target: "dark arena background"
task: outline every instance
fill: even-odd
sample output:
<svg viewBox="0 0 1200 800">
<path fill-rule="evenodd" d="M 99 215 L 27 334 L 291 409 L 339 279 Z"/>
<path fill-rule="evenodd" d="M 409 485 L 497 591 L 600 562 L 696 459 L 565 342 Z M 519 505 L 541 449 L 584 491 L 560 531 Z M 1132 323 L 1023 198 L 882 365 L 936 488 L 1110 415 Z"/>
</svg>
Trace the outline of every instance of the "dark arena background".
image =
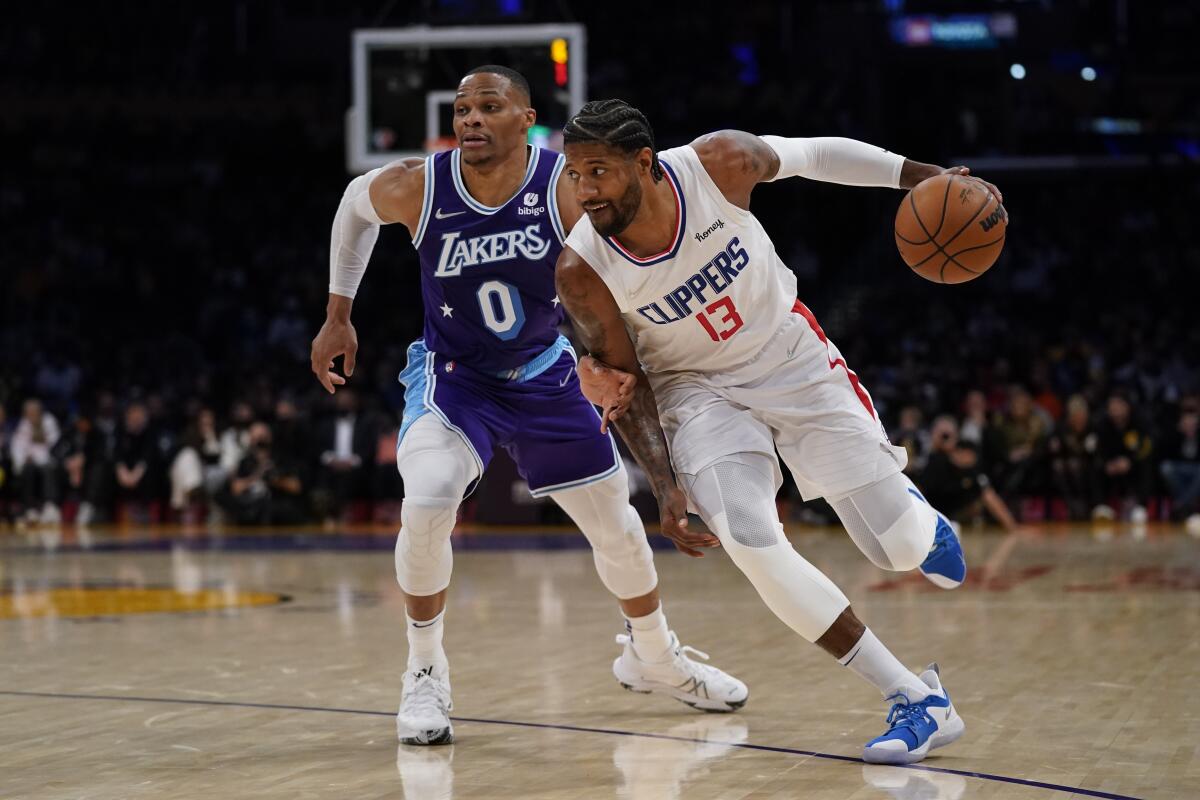
<svg viewBox="0 0 1200 800">
<path fill-rule="evenodd" d="M 317 797 L 662 799 L 825 798 L 1200 798 L 1200 292 L 1200 4 L 1187 0 L 863 0 L 713 4 L 492 0 L 5 4 L 0 44 L 0 798 Z M 861 745 L 886 728 L 875 692 L 780 623 L 723 551 L 689 560 L 663 538 L 649 480 L 622 444 L 634 505 L 646 523 L 672 628 L 750 686 L 751 700 L 734 715 L 705 715 L 661 697 L 622 692 L 610 673 L 623 618 L 595 574 L 587 540 L 550 498 L 536 499 L 502 448 L 458 512 L 444 642 L 454 675 L 454 746 L 398 746 L 393 725 L 405 662 L 405 604 L 392 559 L 406 491 L 395 463 L 405 392 L 397 378 L 424 323 L 418 259 L 403 225 L 384 226 L 352 311 L 360 344 L 353 378 L 330 396 L 310 371 L 310 346 L 326 315 L 331 222 L 349 179 L 398 156 L 454 147 L 449 105 L 463 72 L 482 63 L 511 65 L 528 76 L 539 117 L 531 142 L 562 150 L 561 127 L 584 100 L 621 97 L 646 112 L 661 151 L 724 128 L 791 137 L 848 136 L 933 165 L 962 165 L 1001 188 L 1009 221 L 1003 253 L 986 275 L 957 286 L 925 281 L 903 264 L 892 231 L 903 192 L 794 179 L 759 186 L 752 205 L 811 308 L 868 391 L 892 443 L 908 450 L 907 473 L 959 529 L 970 573 L 960 589 L 944 594 L 915 573 L 885 573 L 861 555 L 825 501 L 804 502 L 787 473 L 775 503 L 792 546 L 840 585 L 859 614 L 910 668 L 937 660 L 967 727 L 960 742 L 911 767 L 865 765 Z"/>
</svg>

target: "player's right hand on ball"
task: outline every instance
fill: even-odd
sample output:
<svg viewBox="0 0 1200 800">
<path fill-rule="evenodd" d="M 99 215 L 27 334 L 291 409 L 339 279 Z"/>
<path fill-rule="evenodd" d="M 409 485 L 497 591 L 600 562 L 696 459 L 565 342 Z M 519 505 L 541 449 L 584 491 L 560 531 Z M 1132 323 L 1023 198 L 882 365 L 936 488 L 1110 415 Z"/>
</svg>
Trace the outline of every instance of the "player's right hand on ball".
<svg viewBox="0 0 1200 800">
<path fill-rule="evenodd" d="M 578 371 L 583 395 L 593 404 L 602 409 L 601 432 L 607 432 L 608 423 L 622 416 L 629 408 L 637 381 L 635 376 L 609 366 L 591 356 L 585 356 L 579 360 Z"/>
<path fill-rule="evenodd" d="M 969 167 L 963 166 L 955 166 L 943 170 L 943 174 L 954 174 L 972 178 L 978 181 L 984 185 L 990 193 L 994 195 L 1000 203 L 1003 203 L 1003 197 L 998 187 L 990 182 L 976 176 L 971 175 Z"/>
<path fill-rule="evenodd" d="M 312 344 L 311 353 L 311 369 L 324 388 L 332 395 L 335 391 L 335 386 L 345 385 L 346 379 L 353 374 L 358 344 L 356 332 L 352 324 L 348 320 L 342 321 L 327 318 Z M 339 355 L 343 356 L 343 368 L 346 378 L 333 372 L 333 359 Z"/>
<path fill-rule="evenodd" d="M 713 534 L 690 531 L 688 527 L 687 502 L 685 495 L 675 487 L 667 492 L 659 499 L 661 532 L 674 543 L 678 550 L 692 557 L 703 557 L 703 553 L 696 548 L 720 547 L 720 540 Z"/>
</svg>

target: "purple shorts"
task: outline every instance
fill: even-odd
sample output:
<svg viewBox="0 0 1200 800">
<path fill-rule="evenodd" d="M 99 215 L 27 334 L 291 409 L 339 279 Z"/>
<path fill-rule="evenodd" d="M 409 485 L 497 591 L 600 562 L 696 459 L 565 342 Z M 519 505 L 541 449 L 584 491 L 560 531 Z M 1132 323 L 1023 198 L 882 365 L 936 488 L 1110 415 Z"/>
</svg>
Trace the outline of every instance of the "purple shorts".
<svg viewBox="0 0 1200 800">
<path fill-rule="evenodd" d="M 600 415 L 580 391 L 575 354 L 562 337 L 554 346 L 519 370 L 510 371 L 504 377 L 454 362 L 427 350 L 422 339 L 415 342 L 408 349 L 408 363 L 399 379 L 405 386 L 405 408 L 399 438 L 401 442 L 411 423 L 430 412 L 463 438 L 472 449 L 481 475 L 499 444 L 510 454 L 535 497 L 600 481 L 616 473 L 621 463 L 611 434 L 600 433 Z"/>
</svg>

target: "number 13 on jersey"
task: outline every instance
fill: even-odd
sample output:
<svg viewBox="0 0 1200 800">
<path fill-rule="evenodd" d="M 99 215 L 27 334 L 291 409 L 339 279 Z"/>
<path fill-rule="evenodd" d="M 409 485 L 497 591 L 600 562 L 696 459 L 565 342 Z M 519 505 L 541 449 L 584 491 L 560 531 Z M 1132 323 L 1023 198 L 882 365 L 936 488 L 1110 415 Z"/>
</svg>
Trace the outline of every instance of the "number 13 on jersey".
<svg viewBox="0 0 1200 800">
<path fill-rule="evenodd" d="M 701 312 L 696 317 L 713 342 L 727 340 L 739 330 L 744 324 L 743 320 L 730 297 L 725 296 L 710 304 Z M 715 318 L 717 324 L 712 323 Z"/>
</svg>

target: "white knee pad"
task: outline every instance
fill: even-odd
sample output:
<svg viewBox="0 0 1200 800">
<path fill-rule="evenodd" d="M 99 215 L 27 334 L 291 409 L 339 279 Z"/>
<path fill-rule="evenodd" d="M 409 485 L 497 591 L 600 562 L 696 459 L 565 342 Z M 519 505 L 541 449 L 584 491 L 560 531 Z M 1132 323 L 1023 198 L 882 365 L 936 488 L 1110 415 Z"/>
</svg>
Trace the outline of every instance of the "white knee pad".
<svg viewBox="0 0 1200 800">
<path fill-rule="evenodd" d="M 908 571 L 918 567 L 924 560 L 932 547 L 938 521 L 937 512 L 926 502 L 909 489 L 916 489 L 904 473 L 897 473 L 830 503 L 859 549 L 878 567 L 889 570 Z"/>
<path fill-rule="evenodd" d="M 593 550 L 595 566 L 601 580 L 609 591 L 619 599 L 630 599 L 647 594 L 657 586 L 658 580 L 644 526 L 638 514 L 629 504 L 628 475 L 622 465 L 616 474 L 594 484 L 556 492 L 549 495 L 571 518 L 587 538 Z"/>
<path fill-rule="evenodd" d="M 448 587 L 452 570 L 452 554 L 450 539 L 463 493 L 478 474 L 474 458 L 461 438 L 432 415 L 424 415 L 410 427 L 398 451 L 398 467 L 404 481 L 405 494 L 401 512 L 401 528 L 395 548 L 396 581 L 407 594 L 421 596 L 436 594 Z"/>
<path fill-rule="evenodd" d="M 405 495 L 401 512 L 401 529 L 396 541 L 395 558 L 397 582 L 408 595 L 424 596 L 436 594 L 447 588 L 451 577 L 453 560 L 450 538 L 457 516 L 458 501 L 441 498 L 428 498 Z"/>
<path fill-rule="evenodd" d="M 786 624 L 807 640 L 815 643 L 849 605 L 848 599 L 832 581 L 797 553 L 785 536 L 775 506 L 773 468 L 769 458 L 761 454 L 740 454 L 726 461 L 705 468 L 696 475 L 680 474 L 684 489 L 708 526 L 721 540 L 723 548 L 751 582 L 769 608 Z"/>
</svg>

